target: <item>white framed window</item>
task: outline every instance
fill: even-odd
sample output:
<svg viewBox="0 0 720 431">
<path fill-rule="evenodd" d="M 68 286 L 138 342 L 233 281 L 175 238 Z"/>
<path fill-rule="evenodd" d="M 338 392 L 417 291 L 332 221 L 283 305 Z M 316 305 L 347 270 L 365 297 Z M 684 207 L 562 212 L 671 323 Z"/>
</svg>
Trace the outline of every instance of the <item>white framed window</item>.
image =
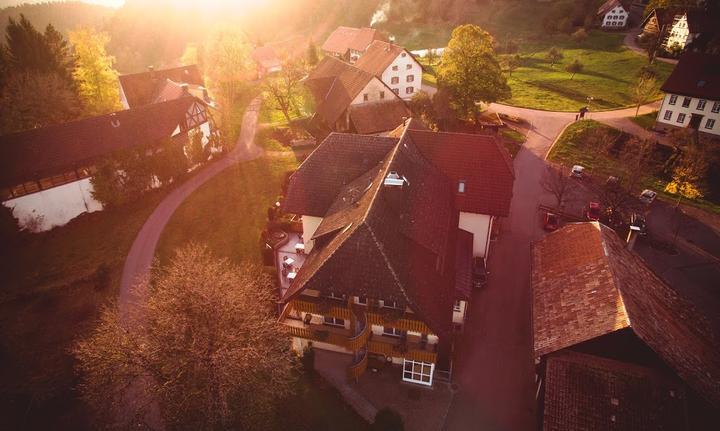
<svg viewBox="0 0 720 431">
<path fill-rule="evenodd" d="M 434 370 L 434 363 L 429 363 L 404 359 L 403 368 L 403 381 L 416 383 L 428 386 L 432 386 L 432 378 Z"/>
<path fill-rule="evenodd" d="M 664 120 L 671 120 L 673 112 L 669 110 L 666 110 L 664 114 Z"/>
<path fill-rule="evenodd" d="M 333 292 L 330 292 L 326 297 L 330 299 L 342 300 L 344 299 L 342 295 L 338 295 Z"/>
<path fill-rule="evenodd" d="M 406 82 L 413 82 L 414 80 L 414 75 L 408 75 L 406 78 Z"/>
<path fill-rule="evenodd" d="M 682 107 L 686 107 L 685 108 L 689 107 L 691 102 L 691 98 L 687 97 L 686 96 L 683 100 Z"/>
<path fill-rule="evenodd" d="M 394 65 L 393 67 L 392 65 L 392 69 L 393 71 L 397 71 L 399 70 L 399 66 L 398 65 Z"/>
<path fill-rule="evenodd" d="M 453 307 L 453 311 L 457 312 L 461 312 L 462 308 L 461 305 L 461 301 L 457 300 L 454 303 Z"/>
<path fill-rule="evenodd" d="M 411 70 L 412 68 L 412 64 L 407 64 L 406 66 L 406 70 Z"/>
<path fill-rule="evenodd" d="M 712 107 L 711 112 L 716 113 L 720 112 L 720 102 L 714 102 Z"/>
<path fill-rule="evenodd" d="M 360 296 L 358 297 L 357 298 L 357 302 L 358 304 L 367 305 L 367 297 L 365 296 Z"/>
<path fill-rule="evenodd" d="M 407 56 L 407 53 L 406 52 L 402 52 L 401 54 L 401 58 L 402 56 L 403 58 Z"/>
<path fill-rule="evenodd" d="M 397 88 L 393 88 L 392 90 L 396 95 L 399 94 L 399 89 Z"/>
<path fill-rule="evenodd" d="M 383 335 L 394 337 L 401 337 L 402 335 L 402 330 L 396 328 L 390 327 L 383 327 Z"/>
<path fill-rule="evenodd" d="M 331 326 L 345 327 L 345 323 L 344 319 L 332 317 L 333 316 L 324 316 L 324 322 L 322 322 L 326 325 Z"/>
<path fill-rule="evenodd" d="M 677 101 L 678 96 L 676 95 L 671 95 L 668 103 L 671 105 L 675 105 Z"/>
<path fill-rule="evenodd" d="M 706 120 L 705 129 L 713 129 L 715 124 L 715 119 L 708 119 Z"/>
<path fill-rule="evenodd" d="M 391 84 L 398 84 L 399 82 L 399 77 L 391 77 Z"/>
<path fill-rule="evenodd" d="M 697 108 L 695 109 L 702 111 L 703 111 L 706 105 L 706 100 L 704 99 L 700 99 L 699 101 L 698 99 Z"/>
<path fill-rule="evenodd" d="M 686 115 L 687 114 L 681 113 L 679 113 L 676 121 L 679 123 L 683 123 L 685 119 Z"/>
<path fill-rule="evenodd" d="M 406 87 L 406 94 L 410 94 L 414 93 L 414 87 Z"/>
<path fill-rule="evenodd" d="M 395 301 L 383 300 L 383 307 L 388 308 L 398 309 L 399 308 L 397 302 Z"/>
<path fill-rule="evenodd" d="M 466 181 L 464 180 L 460 180 L 458 183 L 458 193 L 465 193 Z"/>
</svg>

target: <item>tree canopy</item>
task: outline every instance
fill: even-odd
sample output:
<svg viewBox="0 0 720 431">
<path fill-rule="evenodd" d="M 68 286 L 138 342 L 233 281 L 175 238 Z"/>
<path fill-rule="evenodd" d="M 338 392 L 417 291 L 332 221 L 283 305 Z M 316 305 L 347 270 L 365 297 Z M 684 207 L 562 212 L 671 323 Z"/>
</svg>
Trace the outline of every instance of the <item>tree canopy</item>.
<svg viewBox="0 0 720 431">
<path fill-rule="evenodd" d="M 467 120 L 474 121 L 479 109 L 477 102 L 484 102 L 488 103 L 510 98 L 510 91 L 493 48 L 494 41 L 491 35 L 476 25 L 467 24 L 456 27 L 453 31 L 447 49 L 443 52 L 442 61 L 438 69 L 438 83 L 449 90 L 453 107 L 460 116 Z"/>
<path fill-rule="evenodd" d="M 92 29 L 86 28 L 71 32 L 69 36 L 76 56 L 76 63 L 73 75 L 78 87 L 84 105 L 85 111 L 88 115 L 102 115 L 120 109 L 119 89 L 117 82 L 117 73 L 113 68 L 114 58 L 106 53 L 106 46 L 109 41 L 109 36 L 104 33 L 99 33 Z"/>
</svg>

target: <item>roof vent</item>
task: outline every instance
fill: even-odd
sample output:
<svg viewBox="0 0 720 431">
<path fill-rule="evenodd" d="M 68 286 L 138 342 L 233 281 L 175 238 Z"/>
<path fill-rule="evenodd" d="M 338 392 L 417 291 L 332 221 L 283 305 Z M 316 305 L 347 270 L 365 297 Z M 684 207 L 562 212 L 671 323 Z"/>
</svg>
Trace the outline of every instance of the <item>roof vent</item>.
<svg viewBox="0 0 720 431">
<path fill-rule="evenodd" d="M 401 187 L 407 183 L 409 186 L 409 183 L 403 175 L 402 177 L 395 171 L 391 171 L 386 177 L 383 184 L 390 187 Z"/>
</svg>

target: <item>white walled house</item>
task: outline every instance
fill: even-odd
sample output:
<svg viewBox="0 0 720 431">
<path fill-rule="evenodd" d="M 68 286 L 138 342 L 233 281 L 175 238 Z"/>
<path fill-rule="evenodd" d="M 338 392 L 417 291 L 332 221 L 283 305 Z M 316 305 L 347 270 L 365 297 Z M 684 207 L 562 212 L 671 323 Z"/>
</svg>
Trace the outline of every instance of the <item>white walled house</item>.
<svg viewBox="0 0 720 431">
<path fill-rule="evenodd" d="M 358 68 L 377 77 L 394 92 L 402 98 L 408 100 L 421 90 L 422 78 L 422 67 L 410 52 L 402 47 L 382 41 L 374 41 L 368 47 L 365 53 L 355 64 Z"/>
<path fill-rule="evenodd" d="M 609 0 L 601 6 L 597 11 L 597 15 L 600 19 L 600 26 L 604 29 L 624 29 L 628 24 L 630 12 L 630 1 L 613 0 Z"/>
<path fill-rule="evenodd" d="M 286 196 L 280 207 L 286 213 L 302 217 L 304 252 L 278 251 L 278 275 L 281 286 L 281 321 L 290 328 L 292 349 L 300 352 L 310 346 L 350 355 L 352 359 L 347 369 L 348 379 L 359 380 L 372 359 L 401 367 L 401 381 L 432 387 L 437 378 L 450 379 L 453 332 L 462 327 L 467 319 L 472 291 L 473 262 L 476 257 L 487 257 L 493 220 L 508 215 L 515 174 L 507 152 L 494 136 L 431 132 L 417 120 L 409 119 L 388 136 L 331 133 L 290 177 Z"/>
<path fill-rule="evenodd" d="M 179 145 L 185 145 L 189 131 L 193 129 L 201 131 L 208 137 L 213 130 L 206 105 L 196 98 L 189 96 L 181 98 L 67 123 L 0 136 L 0 157 L 5 167 L 0 173 L 0 191 L 3 205 L 13 210 L 13 215 L 20 223 L 21 227 L 37 231 L 45 231 L 65 224 L 82 213 L 100 211 L 103 205 L 93 197 L 91 179 L 98 161 L 116 151 L 146 145 L 152 145 L 169 138 Z"/>
<path fill-rule="evenodd" d="M 668 130 L 674 128 L 690 128 L 702 133 L 716 136 L 720 135 L 720 57 L 707 54 L 688 52 L 681 57 L 676 67 L 660 89 L 666 93 L 656 119 L 656 128 Z"/>
<path fill-rule="evenodd" d="M 720 32 L 720 18 L 713 11 L 696 8 L 672 7 L 668 8 L 655 8 L 641 23 L 642 33 L 639 37 L 641 39 L 656 38 L 660 41 L 659 47 L 667 53 L 678 54 L 689 49 L 690 46 L 697 43 L 702 51 L 703 40 L 707 41 Z"/>
</svg>

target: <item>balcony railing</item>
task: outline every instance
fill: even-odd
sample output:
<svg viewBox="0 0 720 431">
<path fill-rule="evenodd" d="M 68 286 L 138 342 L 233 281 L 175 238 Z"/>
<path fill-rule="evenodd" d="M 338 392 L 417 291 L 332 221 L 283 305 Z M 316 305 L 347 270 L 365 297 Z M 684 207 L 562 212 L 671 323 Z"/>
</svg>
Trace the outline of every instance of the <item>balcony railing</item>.
<svg viewBox="0 0 720 431">
<path fill-rule="evenodd" d="M 356 356 L 356 357 L 352 364 L 349 365 L 347 369 L 347 379 L 353 381 L 357 381 L 362 374 L 366 371 L 368 362 L 368 353 L 366 349 L 362 349 Z"/>
<path fill-rule="evenodd" d="M 423 345 L 415 343 L 410 343 L 406 341 L 398 339 L 392 340 L 381 337 L 375 337 L 368 342 L 368 349 L 371 353 L 383 355 L 389 357 L 400 357 L 417 361 L 433 363 L 437 362 L 437 355 L 434 345 Z"/>
</svg>

